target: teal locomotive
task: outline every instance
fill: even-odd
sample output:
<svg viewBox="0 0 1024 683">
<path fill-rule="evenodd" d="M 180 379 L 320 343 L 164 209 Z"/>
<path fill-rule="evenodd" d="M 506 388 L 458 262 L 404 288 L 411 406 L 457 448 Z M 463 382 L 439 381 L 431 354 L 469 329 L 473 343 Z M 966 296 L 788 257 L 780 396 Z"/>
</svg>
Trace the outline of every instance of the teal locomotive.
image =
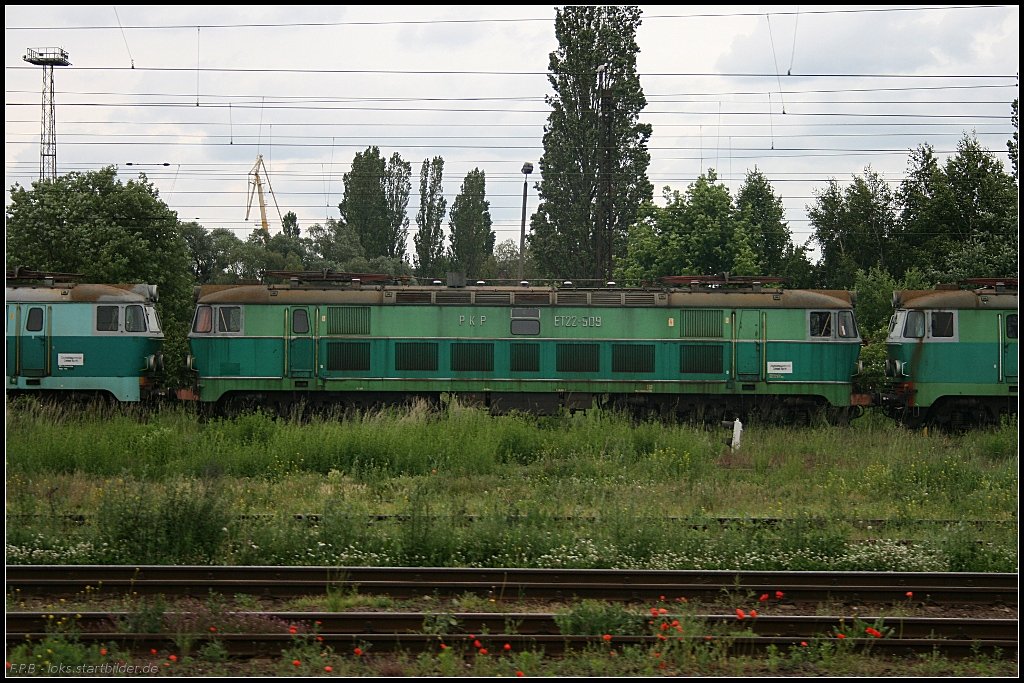
<svg viewBox="0 0 1024 683">
<path fill-rule="evenodd" d="M 931 425 L 952 428 L 998 424 L 1004 415 L 1016 415 L 1018 396 L 1018 299 L 1016 279 L 968 279 L 962 285 L 941 285 L 932 290 L 896 291 L 893 296 L 894 313 L 891 319 L 887 338 L 886 385 L 880 402 L 887 415 L 910 427 Z"/>
<path fill-rule="evenodd" d="M 8 397 L 22 394 L 63 397 L 94 397 L 126 402 L 137 402 L 154 397 L 159 391 L 155 377 L 164 364 L 161 350 L 164 337 L 155 306 L 157 299 L 156 286 L 144 284 L 120 285 L 61 282 L 61 275 L 21 271 L 6 278 L 6 360 Z"/>
<path fill-rule="evenodd" d="M 279 285 L 216 285 L 199 288 L 191 332 L 189 366 L 196 374 L 195 398 L 207 406 L 258 406 L 286 410 L 298 402 L 356 408 L 420 398 L 435 402 L 447 393 L 498 412 L 516 411 L 542 413 L 606 406 L 661 416 L 715 419 L 754 415 L 776 421 L 805 422 L 818 413 L 840 423 L 860 414 L 864 405 L 851 390 L 861 344 L 850 291 L 782 290 L 772 279 L 687 277 L 668 278 L 661 287 L 577 287 L 567 282 L 557 287 L 476 285 L 462 286 L 400 284 L 382 278 L 303 273 Z"/>
</svg>

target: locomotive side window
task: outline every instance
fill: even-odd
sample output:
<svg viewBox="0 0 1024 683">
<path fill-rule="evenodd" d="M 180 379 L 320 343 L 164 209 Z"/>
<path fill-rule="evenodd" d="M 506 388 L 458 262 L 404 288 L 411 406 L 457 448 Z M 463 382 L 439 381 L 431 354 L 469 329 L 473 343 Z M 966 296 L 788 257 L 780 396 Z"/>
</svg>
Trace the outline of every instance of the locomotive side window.
<svg viewBox="0 0 1024 683">
<path fill-rule="evenodd" d="M 838 329 L 840 338 L 856 338 L 858 335 L 854 316 L 852 311 L 840 311 L 838 314 Z"/>
<path fill-rule="evenodd" d="M 953 337 L 953 313 L 949 311 L 931 312 L 931 337 Z"/>
<path fill-rule="evenodd" d="M 831 312 L 810 312 L 810 336 L 815 337 L 832 337 L 831 321 L 832 317 Z"/>
<path fill-rule="evenodd" d="M 293 311 L 293 333 L 298 334 L 305 334 L 309 332 L 309 325 L 308 312 L 303 309 L 297 309 Z"/>
<path fill-rule="evenodd" d="M 511 324 L 510 331 L 512 335 L 536 335 L 540 334 L 539 308 L 525 308 L 513 307 L 511 313 Z"/>
<path fill-rule="evenodd" d="M 155 308 L 151 306 L 146 306 L 146 312 L 149 330 L 153 332 L 160 332 L 161 329 L 157 312 Z"/>
<path fill-rule="evenodd" d="M 540 320 L 535 320 L 513 319 L 511 322 L 511 334 L 516 335 L 538 335 L 540 332 Z"/>
<path fill-rule="evenodd" d="M 925 331 L 924 311 L 908 311 L 903 332 L 903 337 L 908 338 L 923 338 Z"/>
<path fill-rule="evenodd" d="M 204 305 L 198 307 L 195 320 L 193 327 L 193 332 L 200 333 L 208 333 L 212 332 L 212 307 Z"/>
<path fill-rule="evenodd" d="M 1009 314 L 1006 319 L 1006 336 L 1010 339 L 1018 339 L 1018 318 L 1017 314 Z"/>
<path fill-rule="evenodd" d="M 41 331 L 43 326 L 43 309 L 38 307 L 29 308 L 29 311 L 26 323 L 26 331 L 35 332 Z"/>
<path fill-rule="evenodd" d="M 223 306 L 218 308 L 217 322 L 217 332 L 241 332 L 241 308 L 236 306 L 227 307 Z"/>
<path fill-rule="evenodd" d="M 97 306 L 96 331 L 111 331 L 116 332 L 119 328 L 119 308 L 116 306 Z"/>
<path fill-rule="evenodd" d="M 128 305 L 125 310 L 125 330 L 128 332 L 146 332 L 146 318 L 143 306 L 139 305 Z"/>
</svg>

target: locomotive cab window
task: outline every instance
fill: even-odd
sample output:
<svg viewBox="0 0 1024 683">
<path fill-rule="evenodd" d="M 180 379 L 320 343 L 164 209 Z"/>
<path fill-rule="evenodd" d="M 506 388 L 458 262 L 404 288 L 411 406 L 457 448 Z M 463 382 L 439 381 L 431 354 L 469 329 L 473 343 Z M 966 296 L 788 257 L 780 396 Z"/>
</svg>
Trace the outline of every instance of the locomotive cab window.
<svg viewBox="0 0 1024 683">
<path fill-rule="evenodd" d="M 33 332 L 41 331 L 43 326 L 43 309 L 38 307 L 34 307 L 29 309 L 29 310 L 26 322 L 26 331 Z"/>
<path fill-rule="evenodd" d="M 241 308 L 237 306 L 222 306 L 217 309 L 217 333 L 240 333 L 242 328 L 241 321 Z"/>
<path fill-rule="evenodd" d="M 96 313 L 96 330 L 100 331 L 115 332 L 119 330 L 119 306 L 97 306 Z"/>
<path fill-rule="evenodd" d="M 1006 337 L 1009 339 L 1018 339 L 1018 318 L 1017 314 L 1009 314 L 1006 319 Z"/>
<path fill-rule="evenodd" d="M 208 333 L 212 332 L 212 324 L 213 316 L 211 307 L 207 305 L 197 307 L 195 319 L 193 327 L 193 332 L 198 333 Z"/>
<path fill-rule="evenodd" d="M 307 334 L 310 328 L 309 325 L 308 312 L 303 309 L 297 309 L 293 311 L 293 323 L 292 325 L 294 334 Z"/>
<path fill-rule="evenodd" d="M 903 338 L 923 338 L 925 334 L 925 323 L 923 311 L 908 311 L 905 322 L 903 333 Z"/>
<path fill-rule="evenodd" d="M 809 315 L 809 331 L 811 337 L 826 337 L 830 338 L 832 335 L 832 316 L 831 312 L 818 312 L 812 311 Z"/>
<path fill-rule="evenodd" d="M 954 336 L 953 312 L 949 311 L 935 311 L 930 314 L 931 329 L 930 333 L 932 337 L 939 337 L 946 338 Z"/>
<path fill-rule="evenodd" d="M 125 331 L 130 332 L 145 332 L 147 329 L 145 312 L 143 306 L 139 305 L 130 305 L 125 308 Z"/>
<path fill-rule="evenodd" d="M 852 311 L 838 311 L 838 332 L 840 338 L 856 338 L 858 335 L 854 315 Z"/>
<path fill-rule="evenodd" d="M 161 329 L 157 312 L 155 308 L 151 306 L 146 306 L 146 314 L 148 323 L 148 327 L 151 332 L 161 332 Z"/>
</svg>

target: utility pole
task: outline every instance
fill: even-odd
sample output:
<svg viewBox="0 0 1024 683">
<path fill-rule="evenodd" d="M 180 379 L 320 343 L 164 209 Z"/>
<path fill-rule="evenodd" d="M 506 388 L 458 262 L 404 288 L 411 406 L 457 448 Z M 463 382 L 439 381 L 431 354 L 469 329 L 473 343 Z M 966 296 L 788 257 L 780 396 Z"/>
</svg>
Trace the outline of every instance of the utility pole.
<svg viewBox="0 0 1024 683">
<path fill-rule="evenodd" d="M 598 207 L 598 218 L 594 229 L 595 257 L 595 278 L 607 281 L 612 277 L 613 253 L 613 232 L 614 220 L 612 208 L 613 177 L 612 168 L 612 100 L 609 82 L 609 75 L 605 65 L 600 65 L 598 70 L 599 114 L 599 127 L 598 136 L 599 142 Z"/>
<path fill-rule="evenodd" d="M 519 246 L 519 254 L 518 279 L 521 283 L 524 278 L 525 244 L 526 207 L 527 201 L 528 176 L 533 170 L 533 164 L 530 162 L 525 162 L 522 168 L 522 173 L 524 174 L 523 195 L 520 245 Z"/>
<path fill-rule="evenodd" d="M 53 66 L 70 66 L 69 54 L 61 48 L 27 48 L 27 54 L 23 56 L 23 60 L 36 65 L 43 66 L 41 141 L 40 152 L 40 181 L 48 179 L 56 180 L 56 137 Z"/>
</svg>

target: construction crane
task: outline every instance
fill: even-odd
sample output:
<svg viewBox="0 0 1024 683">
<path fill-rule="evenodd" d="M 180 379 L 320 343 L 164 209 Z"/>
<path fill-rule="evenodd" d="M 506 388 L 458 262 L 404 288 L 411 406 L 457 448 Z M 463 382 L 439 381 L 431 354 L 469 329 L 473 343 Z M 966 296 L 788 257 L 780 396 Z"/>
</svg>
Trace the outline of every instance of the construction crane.
<svg viewBox="0 0 1024 683">
<path fill-rule="evenodd" d="M 279 216 L 279 221 L 284 222 L 279 208 L 270 182 L 269 175 L 264 164 L 262 155 L 258 155 L 255 163 L 249 174 L 251 178 L 249 183 L 250 187 L 248 198 L 246 215 L 245 220 L 249 220 L 252 204 L 254 194 L 258 195 L 259 205 L 261 217 L 260 224 L 264 232 L 265 236 L 269 237 L 269 228 L 266 213 L 266 206 L 260 174 L 260 170 L 262 169 L 270 195 L 273 200 Z"/>
</svg>

